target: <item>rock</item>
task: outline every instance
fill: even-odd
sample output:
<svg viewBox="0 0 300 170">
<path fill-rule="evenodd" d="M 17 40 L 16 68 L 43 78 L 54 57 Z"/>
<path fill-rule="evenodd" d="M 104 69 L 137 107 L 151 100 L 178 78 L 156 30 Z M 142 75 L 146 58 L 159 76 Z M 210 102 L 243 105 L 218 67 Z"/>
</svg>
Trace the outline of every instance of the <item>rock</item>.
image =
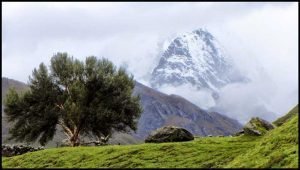
<svg viewBox="0 0 300 170">
<path fill-rule="evenodd" d="M 63 139 L 60 146 L 62 147 L 71 146 L 71 143 L 69 139 Z"/>
<path fill-rule="evenodd" d="M 171 126 L 166 126 L 161 128 L 160 128 L 151 133 L 146 139 L 145 142 L 148 143 L 155 143 L 170 142 L 174 142 L 187 141 L 194 140 L 194 138 L 193 136 L 190 132 L 185 129 L 179 127 Z"/>
<path fill-rule="evenodd" d="M 239 136 L 243 134 L 244 134 L 244 130 L 242 130 L 238 132 L 233 135 L 234 136 Z"/>
<path fill-rule="evenodd" d="M 252 127 L 249 126 L 245 128 L 245 134 L 250 135 L 254 135 L 259 136 L 263 134 L 259 131 L 257 130 L 256 130 Z"/>
<path fill-rule="evenodd" d="M 29 152 L 38 151 L 38 150 L 42 150 L 44 149 L 43 147 L 35 148 L 31 146 L 27 145 L 29 146 L 21 145 L 15 145 L 9 146 L 11 145 L 4 145 L 6 144 L 2 145 L 2 156 L 7 157 L 19 155 Z"/>
<path fill-rule="evenodd" d="M 257 117 L 253 117 L 255 118 L 251 118 L 251 120 L 245 125 L 243 129 L 245 134 L 248 135 L 252 135 L 259 136 L 264 134 L 268 131 L 274 129 L 274 126 L 270 123 L 267 121 Z"/>
</svg>

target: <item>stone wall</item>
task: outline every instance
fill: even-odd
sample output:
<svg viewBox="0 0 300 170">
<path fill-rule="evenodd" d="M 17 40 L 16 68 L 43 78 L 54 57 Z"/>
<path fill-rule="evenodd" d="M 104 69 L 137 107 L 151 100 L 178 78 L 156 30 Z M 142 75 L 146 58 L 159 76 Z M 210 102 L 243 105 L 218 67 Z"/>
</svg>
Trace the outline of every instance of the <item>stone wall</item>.
<svg viewBox="0 0 300 170">
<path fill-rule="evenodd" d="M 35 148 L 31 146 L 27 145 L 2 145 L 2 156 L 8 157 L 13 156 L 19 155 L 29 152 L 31 152 L 45 149 L 42 147 Z"/>
</svg>

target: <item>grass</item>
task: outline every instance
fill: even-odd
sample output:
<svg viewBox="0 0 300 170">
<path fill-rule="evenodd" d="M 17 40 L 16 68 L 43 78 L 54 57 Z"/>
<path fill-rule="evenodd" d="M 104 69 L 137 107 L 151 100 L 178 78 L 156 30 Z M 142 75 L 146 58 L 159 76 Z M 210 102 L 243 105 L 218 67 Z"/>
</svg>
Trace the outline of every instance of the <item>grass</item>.
<svg viewBox="0 0 300 170">
<path fill-rule="evenodd" d="M 298 113 L 288 119 L 285 123 L 261 136 L 215 137 L 197 137 L 194 141 L 184 142 L 163 143 L 159 144 L 146 143 L 134 145 L 114 145 L 98 147 L 71 147 L 47 149 L 22 155 L 7 158 L 5 157 L 2 158 L 2 167 L 5 168 L 298 168 Z"/>
<path fill-rule="evenodd" d="M 25 168 L 47 168 L 51 167 L 56 168 L 98 168 L 102 167 L 119 168 L 155 168 L 159 167 L 174 168 L 197 167 L 222 167 L 234 159 L 236 155 L 244 152 L 254 146 L 259 138 L 243 136 L 244 137 L 223 137 L 197 138 L 193 141 L 189 142 L 153 144 L 124 145 L 120 145 L 97 147 L 78 147 L 74 148 L 70 147 L 48 149 L 8 158 L 3 158 L 2 164 L 4 168 Z"/>
<path fill-rule="evenodd" d="M 271 131 L 261 138 L 254 148 L 245 153 L 238 156 L 231 162 L 225 167 L 239 167 L 244 168 L 248 167 L 257 168 L 298 168 L 298 151 L 299 153 L 298 146 L 298 115 L 295 115 L 285 123 Z"/>
<path fill-rule="evenodd" d="M 275 124 L 276 126 L 280 126 L 295 115 L 298 114 L 298 105 L 296 106 L 287 114 L 282 117 L 281 117 L 272 123 Z"/>
</svg>

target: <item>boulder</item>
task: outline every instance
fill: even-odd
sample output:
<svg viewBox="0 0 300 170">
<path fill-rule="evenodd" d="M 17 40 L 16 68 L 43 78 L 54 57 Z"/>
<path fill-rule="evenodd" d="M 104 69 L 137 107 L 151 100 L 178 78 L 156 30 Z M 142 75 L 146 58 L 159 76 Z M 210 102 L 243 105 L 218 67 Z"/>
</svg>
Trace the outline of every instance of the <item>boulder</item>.
<svg viewBox="0 0 300 170">
<path fill-rule="evenodd" d="M 145 142 L 148 143 L 154 143 L 171 142 L 177 142 L 194 140 L 194 138 L 192 134 L 190 132 L 183 128 L 172 126 L 166 126 L 161 128 L 160 128 L 151 133 L 146 139 Z"/>
<path fill-rule="evenodd" d="M 232 135 L 234 136 L 239 136 L 244 134 L 244 130 L 242 130 L 236 133 Z"/>
<path fill-rule="evenodd" d="M 259 136 L 264 134 L 268 131 L 274 129 L 274 126 L 270 123 L 269 122 L 258 117 L 253 117 L 255 118 L 251 118 L 251 120 L 244 126 L 243 131 L 244 129 L 244 134 L 248 135 L 252 135 Z"/>
</svg>

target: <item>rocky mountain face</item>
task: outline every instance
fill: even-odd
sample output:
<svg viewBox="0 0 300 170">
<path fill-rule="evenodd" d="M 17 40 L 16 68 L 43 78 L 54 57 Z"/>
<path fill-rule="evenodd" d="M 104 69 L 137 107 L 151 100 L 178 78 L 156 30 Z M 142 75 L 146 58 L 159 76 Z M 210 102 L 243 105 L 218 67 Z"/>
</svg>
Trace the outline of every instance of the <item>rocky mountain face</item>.
<svg viewBox="0 0 300 170">
<path fill-rule="evenodd" d="M 173 39 L 162 54 L 159 63 L 152 72 L 152 76 L 150 82 L 152 87 L 157 89 L 164 85 L 168 85 L 177 86 L 185 84 L 190 84 L 197 87 L 199 89 L 206 88 L 215 91 L 227 84 L 246 80 L 236 69 L 228 55 L 226 54 L 224 49 L 211 33 L 203 29 L 199 29 L 191 32 L 185 33 Z"/>
<path fill-rule="evenodd" d="M 198 107 L 180 96 L 174 95 L 168 95 L 157 91 L 138 82 L 136 82 L 133 95 L 140 95 L 143 111 L 138 122 L 138 129 L 136 133 L 128 134 L 115 133 L 109 143 L 120 143 L 122 144 L 137 143 L 144 139 L 154 130 L 166 125 L 172 125 L 182 127 L 186 129 L 195 135 L 203 136 L 210 135 L 227 135 L 232 134 L 240 130 L 242 127 L 237 121 L 222 115 L 216 112 L 209 112 Z M 7 138 L 9 125 L 5 119 L 5 116 L 2 116 L 2 143 Z M 48 146 L 54 146 L 63 139 L 63 135 L 61 131 L 57 131 L 53 141 L 52 140 Z M 2 94 L 8 92 L 2 85 Z M 11 85 L 10 79 L 8 79 L 9 84 L 7 87 Z M 24 83 L 24 88 L 28 88 Z M 3 80 L 2 83 L 7 83 Z"/>
<path fill-rule="evenodd" d="M 194 135 L 202 136 L 213 135 L 229 135 L 238 131 L 243 127 L 235 120 L 227 117 L 216 112 L 209 112 L 198 107 L 187 100 L 179 96 L 175 95 L 167 95 L 144 85 L 140 83 L 136 82 L 134 90 L 134 95 L 140 95 L 141 99 L 141 103 L 143 107 L 143 112 L 139 120 L 137 133 L 133 135 L 144 140 L 152 131 L 163 126 L 170 125 L 182 127 L 188 130 Z"/>
</svg>

